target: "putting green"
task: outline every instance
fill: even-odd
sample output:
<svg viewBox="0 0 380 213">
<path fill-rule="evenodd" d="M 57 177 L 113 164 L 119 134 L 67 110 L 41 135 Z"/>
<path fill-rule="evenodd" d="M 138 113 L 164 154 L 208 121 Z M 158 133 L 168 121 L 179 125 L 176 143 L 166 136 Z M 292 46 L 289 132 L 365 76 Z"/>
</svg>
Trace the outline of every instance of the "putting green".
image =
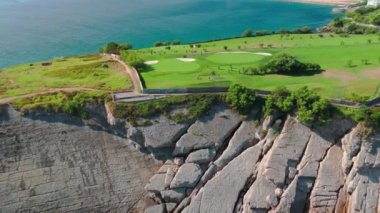
<svg viewBox="0 0 380 213">
<path fill-rule="evenodd" d="M 238 53 L 234 52 L 228 53 L 219 53 L 213 54 L 207 57 L 206 60 L 216 63 L 225 64 L 245 64 L 254 63 L 263 59 L 265 56 L 258 55 L 253 53 Z"/>
<path fill-rule="evenodd" d="M 200 65 L 196 63 L 192 62 L 182 62 L 175 58 L 169 58 L 167 59 L 161 59 L 159 63 L 151 66 L 153 69 L 154 70 L 158 70 L 163 71 L 168 73 L 175 72 L 185 73 L 188 72 L 192 72 L 200 68 Z"/>
</svg>

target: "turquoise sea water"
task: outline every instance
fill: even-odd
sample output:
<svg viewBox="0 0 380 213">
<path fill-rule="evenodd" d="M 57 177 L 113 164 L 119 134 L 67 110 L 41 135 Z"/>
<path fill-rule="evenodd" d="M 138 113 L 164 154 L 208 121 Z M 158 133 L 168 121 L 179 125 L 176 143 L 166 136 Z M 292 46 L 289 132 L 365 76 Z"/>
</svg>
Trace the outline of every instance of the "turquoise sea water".
<svg viewBox="0 0 380 213">
<path fill-rule="evenodd" d="M 270 0 L 0 0 L 0 67 L 5 67 L 17 64 L 76 54 L 96 52 L 101 45 L 109 41 L 129 41 L 136 47 L 144 47 L 151 46 L 155 41 L 179 39 L 184 42 L 199 41 L 240 35 L 244 29 L 249 28 L 256 30 L 276 30 L 284 27 L 289 29 L 304 26 L 318 27 L 326 23 L 334 17 L 331 6 L 315 5 L 283 2 Z"/>
</svg>

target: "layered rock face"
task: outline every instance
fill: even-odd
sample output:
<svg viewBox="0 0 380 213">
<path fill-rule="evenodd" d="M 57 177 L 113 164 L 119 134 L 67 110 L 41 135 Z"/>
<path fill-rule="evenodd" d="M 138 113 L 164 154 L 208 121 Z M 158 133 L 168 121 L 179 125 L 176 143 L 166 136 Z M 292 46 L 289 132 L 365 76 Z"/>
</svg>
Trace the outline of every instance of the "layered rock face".
<svg viewBox="0 0 380 213">
<path fill-rule="evenodd" d="M 347 119 L 337 118 L 326 126 L 311 128 L 301 124 L 295 117 L 279 118 L 274 115 L 257 122 L 253 117 L 238 123 L 235 113 L 227 109 L 218 109 L 191 125 L 186 133 L 175 144 L 172 160 L 167 161 L 146 187 L 150 197 L 156 203 L 149 207 L 157 212 L 214 213 L 225 212 L 346 212 L 379 212 L 379 189 L 380 168 L 378 164 L 378 149 L 380 145 L 380 130 L 375 129 L 374 133 L 367 135 L 365 128 Z M 221 130 L 223 134 L 218 133 L 218 137 L 207 135 Z M 162 188 L 150 188 L 150 183 Z"/>
<path fill-rule="evenodd" d="M 37 118 L 23 118 L 18 113 L 9 108 L 8 112 L 3 112 L 0 121 L 0 212 L 97 212 L 131 212 L 137 210 L 135 205 L 145 193 L 143 187 L 159 167 L 150 156 L 141 153 L 125 144 L 126 140 L 102 130 L 100 125 L 95 128 L 94 124 L 86 124 L 78 119 L 61 116 L 37 116 Z"/>
<path fill-rule="evenodd" d="M 64 121 L 57 122 L 58 117 L 36 120 L 21 117 L 11 109 L 9 119 L 3 116 L 0 133 L 1 152 L 0 183 L 0 212 L 12 212 L 18 210 L 45 211 L 81 211 L 152 212 L 156 213 L 175 212 L 196 213 L 245 212 L 380 212 L 379 182 L 380 178 L 380 129 L 375 129 L 370 135 L 364 127 L 345 118 L 337 118 L 325 126 L 311 128 L 301 124 L 296 118 L 290 116 L 286 118 L 273 115 L 263 119 L 253 115 L 243 120 L 238 114 L 225 106 L 215 106 L 206 114 L 193 123 L 179 124 L 160 116 L 153 118 L 151 125 L 143 127 L 132 127 L 129 123 L 123 126 L 127 137 L 121 138 L 93 125 L 84 124 L 79 120 L 66 125 Z M 160 161 L 154 162 L 151 156 Z M 141 152 L 132 148 L 137 146 Z"/>
</svg>

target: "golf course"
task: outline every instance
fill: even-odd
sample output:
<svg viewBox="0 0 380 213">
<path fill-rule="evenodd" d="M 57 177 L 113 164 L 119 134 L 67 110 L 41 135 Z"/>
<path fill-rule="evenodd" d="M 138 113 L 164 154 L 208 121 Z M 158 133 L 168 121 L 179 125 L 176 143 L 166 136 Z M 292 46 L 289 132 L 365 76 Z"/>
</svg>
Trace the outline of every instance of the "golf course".
<svg viewBox="0 0 380 213">
<path fill-rule="evenodd" d="M 275 35 L 231 39 L 193 44 L 164 46 L 134 50 L 146 63 L 147 67 L 139 72 L 142 77 L 147 88 L 184 88 L 226 86 L 236 83 L 255 89 L 272 90 L 279 86 L 285 86 L 291 89 L 296 89 L 304 86 L 308 86 L 322 95 L 328 97 L 344 98 L 354 93 L 365 96 L 376 97 L 380 95 L 380 36 L 375 34 L 369 35 L 306 34 L 305 34 L 279 34 Z M 321 72 L 315 73 L 291 75 L 270 74 L 262 75 L 253 75 L 245 73 L 245 69 L 258 67 L 268 62 L 274 55 L 285 53 L 297 57 L 299 61 L 318 64 L 322 68 Z"/>
</svg>

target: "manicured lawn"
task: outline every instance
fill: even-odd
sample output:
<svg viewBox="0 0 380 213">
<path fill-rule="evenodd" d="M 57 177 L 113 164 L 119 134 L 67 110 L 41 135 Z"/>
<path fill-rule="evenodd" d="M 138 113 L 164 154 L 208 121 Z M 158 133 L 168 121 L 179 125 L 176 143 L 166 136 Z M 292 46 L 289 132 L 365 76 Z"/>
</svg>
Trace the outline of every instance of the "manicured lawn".
<svg viewBox="0 0 380 213">
<path fill-rule="evenodd" d="M 141 74 L 148 88 L 170 88 L 216 86 L 227 86 L 234 82 L 253 88 L 271 90 L 278 86 L 286 86 L 292 89 L 308 86 L 314 89 L 324 96 L 333 97 L 346 97 L 354 92 L 362 95 L 377 96 L 380 79 L 380 35 L 351 35 L 347 37 L 326 34 L 322 35 L 312 34 L 314 35 L 291 35 L 287 36 L 275 35 L 260 37 L 234 39 L 204 43 L 200 43 L 200 47 L 189 45 L 172 46 L 170 50 L 161 47 L 136 50 L 144 60 L 159 60 L 158 64 L 149 67 L 147 71 L 142 71 Z M 257 52 L 276 54 L 281 53 L 288 53 L 297 57 L 302 61 L 316 63 L 322 66 L 325 72 L 307 76 L 296 76 L 274 75 L 256 76 L 244 74 L 243 70 L 250 67 L 257 67 L 271 58 L 267 56 L 256 55 Z M 196 62 L 182 62 L 175 59 L 179 57 L 195 58 Z M 227 46 L 229 54 L 224 53 Z M 233 52 L 241 52 L 240 55 Z"/>
<path fill-rule="evenodd" d="M 124 89 L 132 87 L 132 84 L 128 76 L 119 64 L 100 57 L 99 55 L 87 55 L 83 56 L 79 56 L 55 59 L 50 61 L 52 65 L 43 66 L 42 63 L 38 63 L 22 65 L 6 69 L 0 72 L 0 98 L 27 94 L 35 92 L 40 92 L 54 88 L 61 88 L 82 87 L 106 91 Z"/>
</svg>

